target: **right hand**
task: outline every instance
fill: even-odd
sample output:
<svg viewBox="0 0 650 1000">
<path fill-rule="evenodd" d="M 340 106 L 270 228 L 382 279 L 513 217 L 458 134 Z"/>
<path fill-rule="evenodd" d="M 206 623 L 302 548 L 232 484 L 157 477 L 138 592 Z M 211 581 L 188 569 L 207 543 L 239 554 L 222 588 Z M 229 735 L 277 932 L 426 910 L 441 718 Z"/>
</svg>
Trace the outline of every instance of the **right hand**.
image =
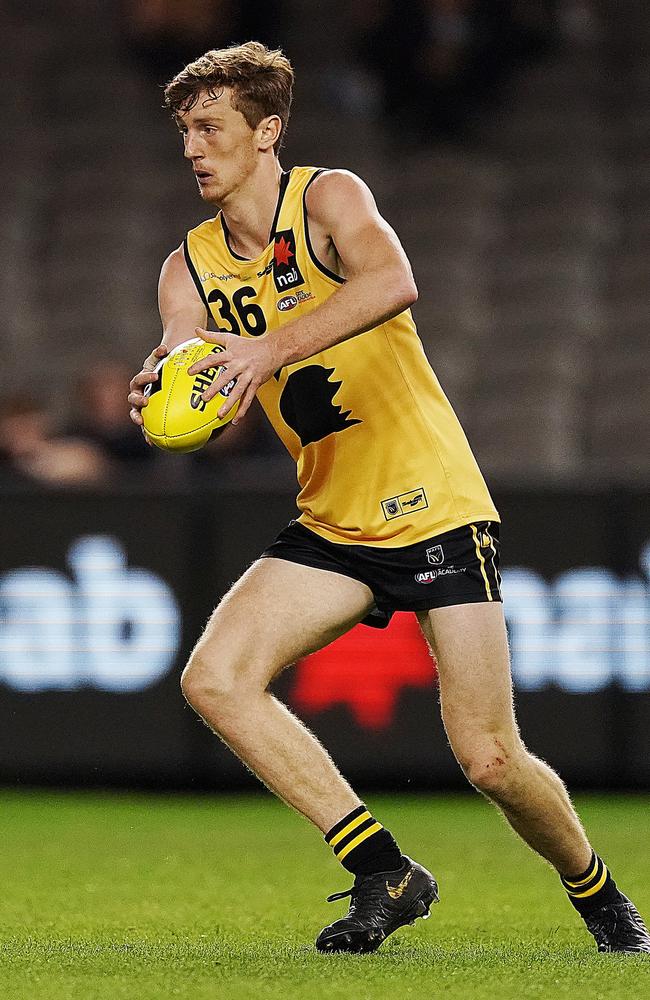
<svg viewBox="0 0 650 1000">
<path fill-rule="evenodd" d="M 168 348 L 162 343 L 153 351 L 145 361 L 141 371 L 130 381 L 130 391 L 127 399 L 131 407 L 130 412 L 130 417 L 132 421 L 143 429 L 143 433 L 148 444 L 151 444 L 144 431 L 141 410 L 147 405 L 148 401 L 144 394 L 144 389 L 147 384 L 157 381 L 159 376 L 154 371 L 156 366 L 168 353 Z"/>
</svg>

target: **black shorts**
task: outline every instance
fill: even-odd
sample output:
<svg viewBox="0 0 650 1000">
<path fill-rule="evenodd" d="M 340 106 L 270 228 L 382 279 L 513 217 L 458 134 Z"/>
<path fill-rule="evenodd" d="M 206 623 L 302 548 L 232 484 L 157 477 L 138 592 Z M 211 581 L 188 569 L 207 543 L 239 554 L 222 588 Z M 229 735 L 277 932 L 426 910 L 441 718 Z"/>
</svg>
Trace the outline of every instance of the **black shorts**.
<svg viewBox="0 0 650 1000">
<path fill-rule="evenodd" d="M 375 607 L 363 623 L 382 628 L 387 626 L 394 611 L 420 611 L 455 605 L 490 601 L 501 602 L 499 568 L 499 523 L 486 521 L 474 522 L 408 546 L 396 548 L 336 543 L 327 540 L 293 520 L 262 555 L 338 573 L 363 582 L 373 592 Z"/>
</svg>

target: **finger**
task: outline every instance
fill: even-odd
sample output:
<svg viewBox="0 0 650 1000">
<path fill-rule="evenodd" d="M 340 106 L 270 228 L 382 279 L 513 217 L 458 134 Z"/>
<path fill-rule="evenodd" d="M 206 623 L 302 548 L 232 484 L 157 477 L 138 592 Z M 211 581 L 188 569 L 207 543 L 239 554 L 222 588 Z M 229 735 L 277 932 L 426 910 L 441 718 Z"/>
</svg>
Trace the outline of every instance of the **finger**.
<svg viewBox="0 0 650 1000">
<path fill-rule="evenodd" d="M 194 375 L 211 368 L 219 367 L 232 361 L 231 355 L 226 350 L 217 354 L 210 354 L 196 362 L 187 369 L 189 375 Z"/>
<path fill-rule="evenodd" d="M 237 378 L 235 374 L 231 374 L 229 370 L 224 370 L 218 377 L 211 386 L 202 393 L 202 399 L 206 402 L 208 402 L 221 392 L 221 390 L 231 382 Z"/>
<path fill-rule="evenodd" d="M 148 403 L 148 398 L 141 393 L 135 391 L 130 393 L 127 397 L 127 402 L 134 408 L 140 409 L 149 404 Z"/>
<path fill-rule="evenodd" d="M 236 415 L 232 421 L 233 426 L 237 424 L 243 419 L 256 395 L 256 390 L 252 382 L 248 387 L 242 398 Z"/>
<path fill-rule="evenodd" d="M 241 373 L 238 378 L 236 384 L 228 397 L 222 406 L 218 409 L 218 416 L 223 419 L 230 411 L 238 400 L 242 398 L 251 381 L 251 377 Z"/>
<path fill-rule="evenodd" d="M 131 419 L 135 424 L 139 426 L 143 426 L 143 419 L 138 409 L 132 408 L 129 415 Z"/>
<path fill-rule="evenodd" d="M 157 367 L 161 359 L 153 355 L 152 355 L 148 358 L 147 358 L 143 364 L 142 371 L 146 373 L 152 373 Z"/>
<path fill-rule="evenodd" d="M 130 386 L 131 390 L 143 387 L 148 384 L 156 381 L 159 379 L 159 375 L 154 372 L 148 372 L 142 371 L 131 380 Z"/>
<path fill-rule="evenodd" d="M 163 344 L 161 344 L 149 355 L 143 364 L 143 370 L 149 372 L 155 368 L 160 360 L 166 356 L 169 352 L 167 346 Z"/>
<path fill-rule="evenodd" d="M 216 344 L 226 347 L 229 339 L 230 339 L 235 335 L 222 331 L 208 331 L 196 326 L 195 330 L 195 334 L 207 343 Z"/>
<path fill-rule="evenodd" d="M 257 390 L 257 384 L 252 383 L 251 375 L 239 375 L 236 383 L 226 401 L 218 408 L 217 415 L 222 419 L 230 413 L 235 403 L 240 402 L 250 385 L 253 385 L 253 395 Z"/>
</svg>

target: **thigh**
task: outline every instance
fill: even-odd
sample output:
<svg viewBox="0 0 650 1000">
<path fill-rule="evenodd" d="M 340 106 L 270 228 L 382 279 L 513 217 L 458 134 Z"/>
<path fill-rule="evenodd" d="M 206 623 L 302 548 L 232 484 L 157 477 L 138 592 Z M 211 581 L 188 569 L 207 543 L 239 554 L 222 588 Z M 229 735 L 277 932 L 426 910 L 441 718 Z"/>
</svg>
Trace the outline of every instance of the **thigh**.
<svg viewBox="0 0 650 1000">
<path fill-rule="evenodd" d="M 514 714 L 508 644 L 502 605 L 496 602 L 459 605 L 432 610 L 418 615 L 421 627 L 437 659 L 443 720 L 452 746 L 466 745 L 492 735 L 517 743 L 518 737 Z"/>
<path fill-rule="evenodd" d="M 286 666 L 332 642 L 365 617 L 373 604 L 372 592 L 361 582 L 336 573 L 279 559 L 266 557 L 255 562 L 232 587 L 213 613 L 195 650 L 201 660 L 204 654 L 215 664 L 231 664 L 238 672 L 266 685 Z"/>
</svg>

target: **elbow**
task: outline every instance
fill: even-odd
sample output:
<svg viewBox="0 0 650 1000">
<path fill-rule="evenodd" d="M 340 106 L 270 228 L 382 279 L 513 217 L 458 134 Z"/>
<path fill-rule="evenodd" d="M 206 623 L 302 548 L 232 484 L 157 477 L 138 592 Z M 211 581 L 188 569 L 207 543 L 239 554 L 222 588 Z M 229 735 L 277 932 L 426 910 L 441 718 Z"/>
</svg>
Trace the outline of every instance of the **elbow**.
<svg viewBox="0 0 650 1000">
<path fill-rule="evenodd" d="M 418 300 L 418 289 L 412 276 L 404 276 L 395 291 L 396 291 L 396 312 L 400 312 L 412 306 Z"/>
<path fill-rule="evenodd" d="M 409 282 L 407 305 L 405 308 L 410 306 L 416 303 L 418 299 L 419 295 L 417 285 L 412 277 Z"/>
</svg>

